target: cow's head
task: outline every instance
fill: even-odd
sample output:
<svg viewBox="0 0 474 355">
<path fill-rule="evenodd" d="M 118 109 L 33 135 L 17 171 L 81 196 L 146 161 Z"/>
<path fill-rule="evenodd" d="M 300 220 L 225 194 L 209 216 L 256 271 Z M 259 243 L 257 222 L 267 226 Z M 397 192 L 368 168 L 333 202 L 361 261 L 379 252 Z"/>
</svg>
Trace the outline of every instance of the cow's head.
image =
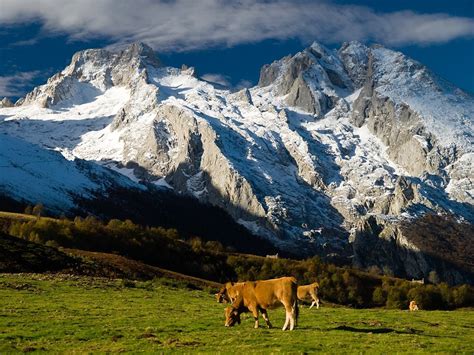
<svg viewBox="0 0 474 355">
<path fill-rule="evenodd" d="M 218 303 L 225 303 L 229 302 L 229 298 L 227 294 L 227 290 L 225 286 L 221 288 L 219 292 L 215 294 L 216 299 Z"/>
<path fill-rule="evenodd" d="M 231 327 L 235 325 L 236 323 L 240 324 L 240 314 L 238 310 L 238 309 L 235 308 L 230 306 L 225 308 L 225 318 L 226 318 L 225 322 L 225 326 L 227 327 Z"/>
<path fill-rule="evenodd" d="M 222 303 L 232 303 L 239 295 L 239 291 L 237 288 L 235 283 L 231 282 L 227 282 L 220 290 L 219 292 L 215 294 L 215 295 L 217 302 Z"/>
</svg>

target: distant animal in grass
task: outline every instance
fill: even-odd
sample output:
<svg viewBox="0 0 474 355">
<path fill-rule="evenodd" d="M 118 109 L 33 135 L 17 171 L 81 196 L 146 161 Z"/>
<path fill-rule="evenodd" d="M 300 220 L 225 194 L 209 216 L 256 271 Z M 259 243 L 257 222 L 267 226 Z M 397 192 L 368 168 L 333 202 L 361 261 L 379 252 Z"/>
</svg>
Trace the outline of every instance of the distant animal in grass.
<svg viewBox="0 0 474 355">
<path fill-rule="evenodd" d="M 266 255 L 266 258 L 277 259 L 279 258 L 279 254 L 277 253 L 273 255 Z"/>
<path fill-rule="evenodd" d="M 297 294 L 298 300 L 305 301 L 303 300 L 311 299 L 312 301 L 312 305 L 311 303 L 310 310 L 315 304 L 318 310 L 320 306 L 320 300 L 318 296 L 319 284 L 320 283 L 314 282 L 314 283 L 307 285 L 298 286 L 297 290 Z"/>
<path fill-rule="evenodd" d="M 415 300 L 412 300 L 409 304 L 409 311 L 418 311 L 419 309 L 418 305 L 417 305 Z"/>
</svg>

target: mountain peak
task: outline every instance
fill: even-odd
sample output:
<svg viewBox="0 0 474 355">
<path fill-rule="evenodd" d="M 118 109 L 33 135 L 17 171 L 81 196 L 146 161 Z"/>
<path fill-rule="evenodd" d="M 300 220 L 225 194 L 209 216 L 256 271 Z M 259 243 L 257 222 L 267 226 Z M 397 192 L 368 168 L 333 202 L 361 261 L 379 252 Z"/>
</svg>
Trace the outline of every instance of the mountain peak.
<svg viewBox="0 0 474 355">
<path fill-rule="evenodd" d="M 35 103 L 42 107 L 51 107 L 75 96 L 78 92 L 82 92 L 80 102 L 96 96 L 96 91 L 103 92 L 113 86 L 131 85 L 139 77 L 147 74 L 142 70 L 149 66 L 156 68 L 162 66 L 161 62 L 152 48 L 145 43 L 137 42 L 131 44 L 120 50 L 115 51 L 104 49 L 87 49 L 75 53 L 69 66 L 49 79 L 47 83 L 36 88 L 25 97 L 23 104 Z"/>
<path fill-rule="evenodd" d="M 147 64 L 155 66 L 160 66 L 162 65 L 160 60 L 153 49 L 148 45 L 142 42 L 136 42 L 129 45 L 123 50 L 118 55 L 125 60 L 130 60 L 133 58 L 139 58 Z"/>
<path fill-rule="evenodd" d="M 328 55 L 329 49 L 320 43 L 315 41 L 306 49 L 308 50 L 319 59 L 319 58 L 324 57 Z"/>
</svg>

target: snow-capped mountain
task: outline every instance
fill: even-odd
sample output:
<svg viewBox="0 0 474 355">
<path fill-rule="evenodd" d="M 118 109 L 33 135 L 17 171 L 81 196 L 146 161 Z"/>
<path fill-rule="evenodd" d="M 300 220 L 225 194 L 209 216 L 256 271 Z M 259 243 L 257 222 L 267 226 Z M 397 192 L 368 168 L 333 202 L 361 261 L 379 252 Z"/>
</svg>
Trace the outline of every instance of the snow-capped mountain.
<svg viewBox="0 0 474 355">
<path fill-rule="evenodd" d="M 303 254 L 354 256 L 354 264 L 366 267 L 372 264 L 390 267 L 393 260 L 389 254 L 401 247 L 413 261 L 401 272 L 410 277 L 421 277 L 438 266 L 397 228 L 429 212 L 454 214 L 460 222 L 474 223 L 474 126 L 474 98 L 440 79 L 425 67 L 400 53 L 379 46 L 367 47 L 357 42 L 346 43 L 338 50 L 330 50 L 317 43 L 295 55 L 286 57 L 262 68 L 258 86 L 236 92 L 220 89 L 196 77 L 193 68 L 173 68 L 164 66 L 149 47 L 143 44 L 134 44 L 119 52 L 92 49 L 77 53 L 69 66 L 11 107 L 0 108 L 0 132 L 62 153 L 65 158 L 87 160 L 117 171 L 137 183 L 143 181 L 167 187 L 225 209 L 236 221 L 280 247 Z M 375 261 L 358 252 L 367 246 L 368 236 L 390 241 L 391 249 Z M 6 183 L 15 176 L 7 172 L 2 179 L 2 190 L 18 196 L 17 189 Z M 463 270 L 452 272 L 445 277 L 455 281 L 464 278 Z M 28 200 L 28 190 L 26 186 L 20 197 Z"/>
</svg>

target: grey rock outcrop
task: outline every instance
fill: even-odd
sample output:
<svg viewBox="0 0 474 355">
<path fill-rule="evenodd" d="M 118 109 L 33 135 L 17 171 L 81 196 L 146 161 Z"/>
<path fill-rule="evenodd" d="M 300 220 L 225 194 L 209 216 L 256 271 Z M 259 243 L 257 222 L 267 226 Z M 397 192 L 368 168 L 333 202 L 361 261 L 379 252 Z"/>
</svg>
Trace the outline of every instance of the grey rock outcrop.
<svg viewBox="0 0 474 355">
<path fill-rule="evenodd" d="M 359 88 L 363 86 L 367 79 L 368 71 L 370 67 L 369 60 L 370 52 L 368 48 L 364 45 L 358 42 L 345 42 L 341 47 L 338 52 L 345 69 L 353 83 L 354 83 L 354 87 Z"/>
<path fill-rule="evenodd" d="M 10 99 L 6 97 L 4 97 L 0 102 L 0 107 L 6 107 L 4 108 L 13 107 L 14 105 Z"/>
<path fill-rule="evenodd" d="M 307 112 L 318 115 L 323 111 L 319 103 L 320 102 L 316 103 L 315 99 L 309 87 L 303 78 L 302 73 L 294 80 L 287 97 L 285 101 L 288 105 L 298 107 L 302 109 Z M 324 101 L 323 105 L 326 106 Z"/>
<path fill-rule="evenodd" d="M 251 94 L 248 88 L 244 88 L 230 95 L 231 100 L 233 100 L 246 103 L 249 105 L 253 105 L 253 101 L 251 95 Z"/>
<path fill-rule="evenodd" d="M 287 105 L 299 108 L 316 116 L 321 117 L 336 105 L 338 98 L 337 91 L 341 89 L 347 89 L 352 88 L 352 84 L 347 74 L 343 69 L 343 64 L 335 53 L 331 53 L 326 49 L 314 42 L 312 46 L 294 56 L 289 56 L 265 66 L 261 69 L 259 86 L 264 87 L 270 85 L 274 85 L 273 92 L 275 95 L 282 96 L 287 95 L 285 101 Z"/>
</svg>

